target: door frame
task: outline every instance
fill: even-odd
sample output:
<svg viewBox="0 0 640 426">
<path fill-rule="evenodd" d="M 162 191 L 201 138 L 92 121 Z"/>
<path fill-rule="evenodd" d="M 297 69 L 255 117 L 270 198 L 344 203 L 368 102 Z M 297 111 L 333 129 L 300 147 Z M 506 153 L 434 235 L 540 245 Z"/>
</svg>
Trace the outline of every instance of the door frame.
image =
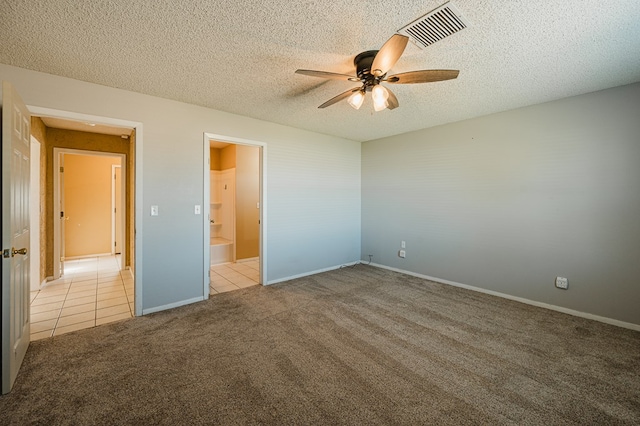
<svg viewBox="0 0 640 426">
<path fill-rule="evenodd" d="M 238 145 L 243 145 L 252 146 L 260 148 L 259 154 L 260 180 L 259 190 L 260 208 L 259 218 L 260 222 L 259 233 L 260 242 L 259 245 L 260 270 L 259 283 L 262 285 L 268 285 L 267 268 L 267 152 L 267 144 L 259 141 L 216 134 L 205 132 L 203 136 L 203 178 L 204 186 L 203 193 L 204 211 L 202 216 L 203 236 L 203 291 L 205 300 L 209 297 L 210 291 L 210 228 L 209 223 L 210 201 L 210 141 L 214 140 L 220 142 Z"/>
<path fill-rule="evenodd" d="M 121 255 L 125 249 L 126 251 L 125 241 L 126 225 L 126 179 L 122 179 L 123 172 L 126 172 L 126 164 L 123 169 L 123 160 L 120 165 L 113 164 L 111 167 L 111 176 L 113 177 L 111 180 L 111 231 L 111 244 L 112 254 L 116 254 L 116 241 L 121 242 L 119 247 Z M 115 210 L 118 204 L 116 194 L 116 179 L 115 177 L 117 169 L 120 169 L 120 210 Z M 121 235 L 117 236 L 117 227 L 116 223 L 118 215 L 121 225 Z"/>
<path fill-rule="evenodd" d="M 120 162 L 121 172 L 127 174 L 126 161 L 126 155 L 118 153 L 54 147 L 53 152 L 53 169 L 54 209 L 53 213 L 54 235 L 54 261 L 61 258 L 61 247 L 63 246 L 64 236 L 59 214 L 59 209 L 54 208 L 60 204 L 60 200 L 64 198 L 64 192 L 60 183 L 60 174 L 59 172 L 61 155 L 67 154 L 89 156 L 119 158 Z M 113 221 L 114 215 L 110 213 L 110 222 L 112 229 L 111 235 L 113 244 L 114 225 Z M 126 255 L 127 247 L 122 243 L 121 252 L 122 259 L 126 259 Z M 111 179 L 110 191 L 111 189 L 112 209 L 113 207 L 113 180 Z M 121 198 L 126 198 L 126 191 L 121 187 Z M 120 215 L 126 214 L 126 207 L 124 207 Z M 54 269 L 54 279 L 60 278 L 56 274 L 56 269 Z M 121 270 L 125 270 L 124 261 L 121 265 Z M 124 180 L 121 179 L 121 186 L 124 185 Z M 126 206 L 126 200 L 120 203 Z M 110 250 L 113 254 L 113 245 Z M 113 173 L 113 166 L 110 173 Z M 125 228 L 123 227 L 123 234 Z"/>
<path fill-rule="evenodd" d="M 134 252 L 135 266 L 133 274 L 134 278 L 134 316 L 142 316 L 143 298 L 143 242 L 142 238 L 143 230 L 143 196 L 142 192 L 143 184 L 143 123 L 134 121 L 93 115 L 27 105 L 28 108 L 33 116 L 60 118 L 106 125 L 135 128 L 134 171 L 134 211 L 135 219 L 131 226 L 135 226 L 134 233 Z"/>
<path fill-rule="evenodd" d="M 42 285 L 42 281 L 40 278 L 41 266 L 40 262 L 41 256 L 41 250 L 40 241 L 41 233 L 40 225 L 42 214 L 40 201 L 41 185 L 40 187 L 41 179 L 40 174 L 41 160 L 40 155 L 41 143 L 31 134 L 31 161 L 30 192 L 30 249 L 31 253 L 30 260 L 30 291 L 38 291 Z"/>
</svg>

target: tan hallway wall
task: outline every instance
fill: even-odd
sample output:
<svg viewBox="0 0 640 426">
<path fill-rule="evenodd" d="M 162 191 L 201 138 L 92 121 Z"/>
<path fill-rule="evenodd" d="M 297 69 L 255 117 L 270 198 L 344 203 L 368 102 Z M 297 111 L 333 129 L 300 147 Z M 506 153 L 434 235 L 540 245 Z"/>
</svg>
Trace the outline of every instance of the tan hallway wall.
<svg viewBox="0 0 640 426">
<path fill-rule="evenodd" d="M 111 253 L 112 249 L 112 165 L 122 165 L 119 157 L 96 156 L 64 154 L 65 236 L 65 257 L 69 258 Z"/>
</svg>

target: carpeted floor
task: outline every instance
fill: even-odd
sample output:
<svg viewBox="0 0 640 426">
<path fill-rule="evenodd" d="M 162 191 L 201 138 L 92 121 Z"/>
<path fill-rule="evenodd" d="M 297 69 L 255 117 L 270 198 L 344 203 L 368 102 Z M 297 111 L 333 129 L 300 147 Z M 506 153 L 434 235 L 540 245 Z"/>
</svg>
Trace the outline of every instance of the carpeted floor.
<svg viewBox="0 0 640 426">
<path fill-rule="evenodd" d="M 0 398 L 0 424 L 148 425 L 249 424 L 425 424 L 442 425 L 481 424 L 587 424 L 591 425 L 640 424 L 640 333 L 364 265 L 359 265 L 267 287 L 257 287 L 216 295 L 206 302 L 34 342 L 30 347 L 13 391 Z"/>
</svg>

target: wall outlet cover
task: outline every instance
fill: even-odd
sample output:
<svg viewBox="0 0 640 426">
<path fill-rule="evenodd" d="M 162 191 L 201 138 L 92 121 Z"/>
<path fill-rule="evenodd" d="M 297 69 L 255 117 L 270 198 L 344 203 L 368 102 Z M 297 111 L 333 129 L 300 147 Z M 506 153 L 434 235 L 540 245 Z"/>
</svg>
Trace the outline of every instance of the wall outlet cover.
<svg viewBox="0 0 640 426">
<path fill-rule="evenodd" d="M 563 277 L 556 277 L 555 285 L 557 288 L 564 289 L 568 289 L 568 279 Z"/>
<path fill-rule="evenodd" d="M 402 258 L 405 258 L 406 257 L 406 253 L 405 250 L 401 250 L 398 252 L 398 256 Z"/>
</svg>

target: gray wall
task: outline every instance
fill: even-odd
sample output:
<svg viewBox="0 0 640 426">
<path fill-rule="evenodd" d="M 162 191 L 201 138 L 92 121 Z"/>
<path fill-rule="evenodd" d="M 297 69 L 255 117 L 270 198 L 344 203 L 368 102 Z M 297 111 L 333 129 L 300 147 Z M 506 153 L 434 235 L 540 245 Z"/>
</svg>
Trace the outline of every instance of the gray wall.
<svg viewBox="0 0 640 426">
<path fill-rule="evenodd" d="M 362 147 L 362 260 L 372 254 L 374 263 L 629 323 L 640 324 L 640 84 L 635 84 L 364 143 Z M 556 275 L 569 278 L 569 291 L 553 287 Z M 401 240 L 406 240 L 406 260 L 397 256 Z"/>
<path fill-rule="evenodd" d="M 136 225 L 141 253 L 136 259 L 136 274 L 141 273 L 143 310 L 150 311 L 192 300 L 203 296 L 204 265 L 203 218 L 194 214 L 194 204 L 204 205 L 204 187 L 203 136 L 204 132 L 264 142 L 267 147 L 267 280 L 271 282 L 330 268 L 358 260 L 360 255 L 360 143 L 292 128 L 196 106 L 0 64 L 0 80 L 11 81 L 27 105 L 119 119 L 142 123 L 143 129 L 137 136 L 137 172 L 142 174 L 141 196 L 142 206 L 141 222 Z M 150 217 L 150 205 L 159 205 L 159 217 Z"/>
</svg>

